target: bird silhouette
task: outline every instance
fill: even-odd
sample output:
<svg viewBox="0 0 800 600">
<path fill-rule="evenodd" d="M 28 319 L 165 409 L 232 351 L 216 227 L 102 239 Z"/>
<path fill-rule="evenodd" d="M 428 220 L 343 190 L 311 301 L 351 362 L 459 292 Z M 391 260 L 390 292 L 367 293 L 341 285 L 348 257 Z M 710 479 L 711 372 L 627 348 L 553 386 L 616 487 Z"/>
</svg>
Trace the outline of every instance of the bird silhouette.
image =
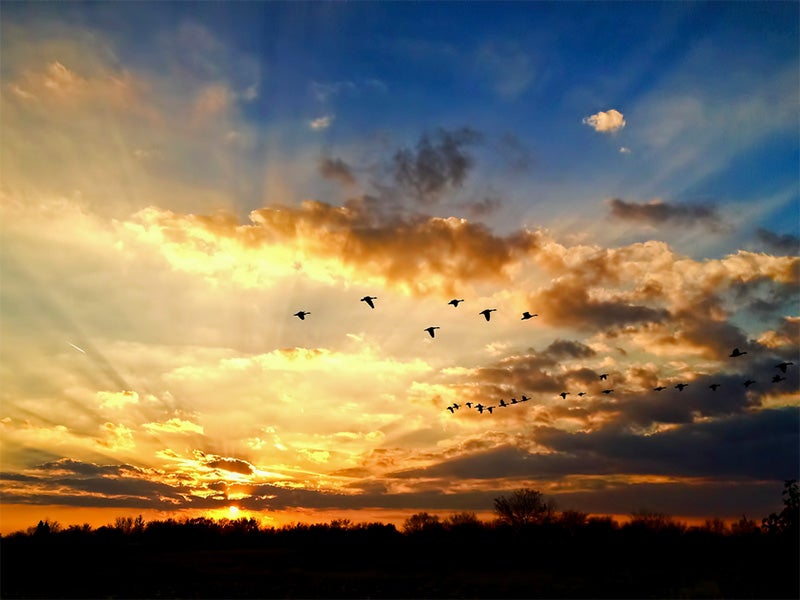
<svg viewBox="0 0 800 600">
<path fill-rule="evenodd" d="M 602 390 L 602 393 L 607 394 L 613 393 L 614 389 L 605 389 L 607 390 Z"/>
<path fill-rule="evenodd" d="M 438 326 L 431 326 L 426 328 L 423 330 L 428 332 L 432 338 L 435 337 L 435 330 L 441 328 Z"/>
<path fill-rule="evenodd" d="M 749 379 L 742 383 L 747 388 L 749 388 L 749 386 L 756 383 L 756 381 Z"/>
<path fill-rule="evenodd" d="M 667 389 L 663 386 L 658 386 L 654 388 L 653 389 L 653 390 L 659 392 L 665 389 Z"/>
<path fill-rule="evenodd" d="M 569 396 L 569 393 L 567 392 L 563 392 L 559 394 L 562 398 L 563 399 L 565 399 L 568 394 Z"/>
<path fill-rule="evenodd" d="M 608 374 L 606 373 L 602 374 L 598 377 L 602 380 L 607 380 Z"/>
<path fill-rule="evenodd" d="M 708 386 L 713 391 L 715 391 L 722 385 L 717 383 L 713 383 Z"/>
<path fill-rule="evenodd" d="M 738 357 L 748 353 L 746 351 L 742 351 L 737 347 L 738 348 L 734 348 L 729 356 L 730 357 Z"/>
<path fill-rule="evenodd" d="M 465 404 L 468 408 L 472 408 L 473 404 L 472 402 L 466 402 Z"/>
<path fill-rule="evenodd" d="M 530 312 L 526 311 L 524 312 L 523 312 L 521 320 L 526 320 L 539 316 L 536 313 L 532 314 Z"/>
<path fill-rule="evenodd" d="M 454 409 L 458 410 L 460 408 L 460 404 L 459 406 L 458 404 L 454 402 L 453 405 L 452 405 Z"/>
<path fill-rule="evenodd" d="M 577 393 L 578 396 L 581 397 L 587 394 L 586 392 L 581 392 Z"/>
<path fill-rule="evenodd" d="M 364 302 L 372 308 L 374 309 L 375 307 L 373 301 L 374 300 L 378 298 L 376 297 L 369 296 L 365 296 L 360 299 L 360 300 Z"/>
<path fill-rule="evenodd" d="M 499 403 L 500 408 L 501 407 L 505 407 L 509 405 L 506 403 L 505 403 L 504 399 L 501 399 Z"/>
<path fill-rule="evenodd" d="M 776 374 L 777 375 L 773 376 L 772 381 L 773 383 L 777 383 L 786 379 L 785 377 L 781 377 L 780 375 Z"/>
<path fill-rule="evenodd" d="M 447 406 L 446 408 L 453 414 L 454 412 L 454 407 L 452 406 Z"/>
<path fill-rule="evenodd" d="M 493 311 L 495 311 L 498 309 L 483 309 L 485 310 L 479 312 L 478 314 L 482 314 L 485 318 L 488 322 L 490 319 L 491 314 L 489 314 Z"/>
<path fill-rule="evenodd" d="M 293 314 L 293 316 L 297 316 L 300 320 L 304 320 L 306 315 L 312 314 L 310 312 L 306 311 L 297 311 L 299 312 Z"/>
<path fill-rule="evenodd" d="M 523 395 L 521 397 L 521 402 L 526 402 L 530 399 L 527 396 Z"/>
<path fill-rule="evenodd" d="M 488 414 L 492 414 L 493 410 L 496 407 L 492 406 L 490 406 L 485 409 L 490 413 Z"/>
<path fill-rule="evenodd" d="M 457 308 L 459 303 L 465 301 L 462 299 L 452 299 L 452 300 L 448 302 L 448 304 L 453 306 Z"/>
<path fill-rule="evenodd" d="M 680 383 L 676 385 L 675 388 L 682 392 L 685 387 L 688 387 L 689 384 L 684 383 Z"/>
<path fill-rule="evenodd" d="M 792 362 L 782 362 L 774 366 L 779 369 L 784 373 L 786 373 L 788 365 L 789 366 L 794 365 L 794 363 Z"/>
<path fill-rule="evenodd" d="M 517 404 L 518 402 L 516 398 L 512 398 L 510 402 L 510 404 Z"/>
<path fill-rule="evenodd" d="M 485 407 L 481 404 L 480 403 L 475 406 L 475 407 L 478 411 L 478 412 L 482 414 L 483 412 Z"/>
</svg>

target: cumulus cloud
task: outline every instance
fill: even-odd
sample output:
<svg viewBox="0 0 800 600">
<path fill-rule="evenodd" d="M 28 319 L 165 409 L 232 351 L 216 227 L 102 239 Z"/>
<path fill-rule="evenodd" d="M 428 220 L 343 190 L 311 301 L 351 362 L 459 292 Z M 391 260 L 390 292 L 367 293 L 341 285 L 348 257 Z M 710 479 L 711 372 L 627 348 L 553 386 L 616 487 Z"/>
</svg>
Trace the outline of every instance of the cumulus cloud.
<svg viewBox="0 0 800 600">
<path fill-rule="evenodd" d="M 626 126 L 626 121 L 622 113 L 613 108 L 607 111 L 601 111 L 593 115 L 583 118 L 582 123 L 592 127 L 595 131 L 603 133 L 612 133 L 620 130 Z"/>
<path fill-rule="evenodd" d="M 317 131 L 322 130 L 329 128 L 335 116 L 331 115 L 324 115 L 309 121 L 309 127 L 313 130 Z"/>
<path fill-rule="evenodd" d="M 462 185 L 473 165 L 473 158 L 465 149 L 481 139 L 478 133 L 468 128 L 464 128 L 455 131 L 439 130 L 432 134 L 423 135 L 414 150 L 408 149 L 399 150 L 393 157 L 393 166 L 395 182 L 402 188 L 411 192 L 415 200 L 421 203 L 435 203 L 446 189 L 458 188 Z"/>
<path fill-rule="evenodd" d="M 337 158 L 326 158 L 321 159 L 319 167 L 320 173 L 324 178 L 336 181 L 344 185 L 353 185 L 357 182 L 350 166 L 342 160 Z"/>
</svg>

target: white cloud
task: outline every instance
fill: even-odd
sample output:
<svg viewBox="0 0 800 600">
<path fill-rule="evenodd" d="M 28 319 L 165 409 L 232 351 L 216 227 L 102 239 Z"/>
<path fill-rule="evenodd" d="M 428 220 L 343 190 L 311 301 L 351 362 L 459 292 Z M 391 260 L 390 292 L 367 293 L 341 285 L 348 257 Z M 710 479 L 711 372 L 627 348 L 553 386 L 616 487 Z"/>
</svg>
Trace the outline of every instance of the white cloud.
<svg viewBox="0 0 800 600">
<path fill-rule="evenodd" d="M 619 152 L 622 154 L 630 154 L 631 152 L 630 148 L 623 146 L 622 145 L 619 149 Z"/>
<path fill-rule="evenodd" d="M 332 121 L 334 117 L 331 115 L 325 115 L 320 117 L 309 122 L 309 126 L 314 130 L 322 130 L 326 129 L 330 126 Z"/>
<path fill-rule="evenodd" d="M 590 126 L 599 132 L 606 133 L 616 132 L 626 126 L 626 122 L 622 113 L 614 109 L 606 111 L 602 111 L 583 119 L 582 123 Z"/>
</svg>

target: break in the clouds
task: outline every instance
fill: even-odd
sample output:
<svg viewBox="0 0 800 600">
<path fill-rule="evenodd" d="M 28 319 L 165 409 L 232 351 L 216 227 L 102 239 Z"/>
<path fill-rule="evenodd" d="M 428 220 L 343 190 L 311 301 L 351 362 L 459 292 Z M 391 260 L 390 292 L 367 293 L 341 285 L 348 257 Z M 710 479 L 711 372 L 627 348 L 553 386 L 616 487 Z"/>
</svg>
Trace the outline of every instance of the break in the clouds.
<svg viewBox="0 0 800 600">
<path fill-rule="evenodd" d="M 609 201 L 612 217 L 622 220 L 638 222 L 655 226 L 664 225 L 700 226 L 713 231 L 720 232 L 729 230 L 718 211 L 716 205 L 710 204 L 681 204 L 665 202 L 659 199 L 654 199 L 645 203 L 628 202 L 618 198 L 614 198 Z"/>
<path fill-rule="evenodd" d="M 626 121 L 622 113 L 615 109 L 611 109 L 607 111 L 601 111 L 595 114 L 583 118 L 582 123 L 591 127 L 596 131 L 602 133 L 612 133 L 620 130 L 626 126 Z"/>
</svg>

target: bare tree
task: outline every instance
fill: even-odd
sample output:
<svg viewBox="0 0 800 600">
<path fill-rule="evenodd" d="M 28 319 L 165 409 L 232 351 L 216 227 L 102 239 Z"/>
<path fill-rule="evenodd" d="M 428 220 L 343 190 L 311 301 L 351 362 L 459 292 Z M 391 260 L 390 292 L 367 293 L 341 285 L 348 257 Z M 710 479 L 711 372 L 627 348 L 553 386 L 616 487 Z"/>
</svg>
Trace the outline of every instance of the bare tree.
<svg viewBox="0 0 800 600">
<path fill-rule="evenodd" d="M 528 488 L 523 488 L 514 491 L 508 497 L 502 496 L 494 499 L 495 511 L 500 521 L 511 525 L 518 526 L 549 521 L 553 516 L 556 507 L 554 500 L 546 501 L 541 492 Z"/>
</svg>

